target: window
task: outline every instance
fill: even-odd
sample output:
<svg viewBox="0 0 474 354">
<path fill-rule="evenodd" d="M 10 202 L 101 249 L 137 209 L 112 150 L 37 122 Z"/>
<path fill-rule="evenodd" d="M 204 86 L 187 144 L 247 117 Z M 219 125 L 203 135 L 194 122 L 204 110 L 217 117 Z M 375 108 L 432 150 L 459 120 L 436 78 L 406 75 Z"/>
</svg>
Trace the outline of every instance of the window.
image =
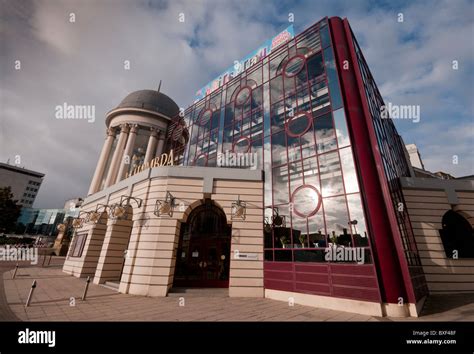
<svg viewBox="0 0 474 354">
<path fill-rule="evenodd" d="M 81 233 L 77 233 L 73 239 L 71 249 L 71 257 L 81 257 L 87 236 L 87 232 L 83 232 Z"/>
<path fill-rule="evenodd" d="M 442 222 L 442 228 L 440 231 L 442 241 L 447 258 L 457 259 L 458 258 L 474 258 L 474 236 L 473 229 L 469 222 L 460 213 L 450 210 L 443 215 Z"/>
</svg>

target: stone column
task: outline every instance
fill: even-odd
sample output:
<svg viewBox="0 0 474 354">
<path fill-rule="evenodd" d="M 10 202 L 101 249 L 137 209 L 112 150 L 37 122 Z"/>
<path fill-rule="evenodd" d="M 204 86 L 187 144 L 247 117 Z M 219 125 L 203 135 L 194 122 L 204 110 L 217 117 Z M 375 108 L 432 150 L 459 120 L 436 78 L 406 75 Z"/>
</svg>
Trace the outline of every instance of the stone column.
<svg viewBox="0 0 474 354">
<path fill-rule="evenodd" d="M 148 142 L 147 148 L 144 161 L 145 164 L 150 162 L 154 157 L 156 149 L 158 138 L 158 132 L 156 128 L 150 128 L 151 131 L 150 136 Z"/>
<path fill-rule="evenodd" d="M 129 133 L 123 156 L 121 161 L 120 168 L 118 173 L 117 182 L 121 180 L 125 177 L 126 172 L 129 168 L 130 167 L 133 150 L 135 142 L 138 129 L 138 125 L 137 124 L 133 124 L 130 128 L 130 133 Z"/>
<path fill-rule="evenodd" d="M 127 139 L 129 128 L 128 124 L 121 124 L 121 131 L 118 140 L 116 148 L 113 155 L 105 183 L 105 188 L 106 188 L 112 185 L 116 182 L 118 171 L 122 159 L 124 147 Z"/>
<path fill-rule="evenodd" d="M 163 152 L 164 145 L 165 139 L 165 133 L 162 131 L 159 132 L 158 142 L 156 150 L 155 156 L 160 156 Z"/>
<path fill-rule="evenodd" d="M 115 128 L 107 128 L 107 136 L 101 152 L 91 184 L 89 189 L 88 194 L 89 195 L 96 193 L 100 188 L 100 184 L 104 176 L 105 167 L 111 151 L 115 137 Z"/>
</svg>

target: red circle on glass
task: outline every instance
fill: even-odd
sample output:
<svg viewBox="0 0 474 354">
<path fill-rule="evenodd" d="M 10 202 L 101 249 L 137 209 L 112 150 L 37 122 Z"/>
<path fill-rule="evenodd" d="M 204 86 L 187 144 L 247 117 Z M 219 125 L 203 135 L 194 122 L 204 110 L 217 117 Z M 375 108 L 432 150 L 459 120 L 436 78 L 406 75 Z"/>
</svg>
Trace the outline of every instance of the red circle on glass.
<svg viewBox="0 0 474 354">
<path fill-rule="evenodd" d="M 203 126 L 207 124 L 210 120 L 212 116 L 213 111 L 211 111 L 213 110 L 209 108 L 205 110 L 204 110 L 201 115 L 200 120 L 200 125 Z"/>
<path fill-rule="evenodd" d="M 207 154 L 204 153 L 197 156 L 194 161 L 194 166 L 200 166 L 204 167 L 207 163 Z M 204 161 L 204 163 L 202 164 L 198 164 L 199 161 Z"/>
<path fill-rule="evenodd" d="M 322 200 L 321 195 L 315 187 L 311 185 L 302 185 L 297 188 L 293 191 L 291 198 L 293 205 L 293 210 L 295 214 L 301 217 L 310 217 L 315 215 L 319 210 L 321 206 Z"/>
<path fill-rule="evenodd" d="M 252 90 L 250 86 L 243 86 L 238 92 L 235 99 L 235 105 L 236 107 L 240 107 L 248 102 L 251 96 L 251 94 Z"/>
<path fill-rule="evenodd" d="M 287 120 L 286 125 L 287 134 L 292 137 L 299 137 L 305 134 L 311 127 L 312 121 L 312 117 L 310 113 L 306 112 L 298 112 Z"/>
<path fill-rule="evenodd" d="M 250 139 L 247 137 L 241 137 L 234 143 L 232 148 L 232 152 L 243 153 L 247 153 L 250 149 Z M 240 150 L 241 148 L 245 148 L 245 151 L 236 151 L 236 148 Z M 241 143 L 246 143 L 244 144 Z"/>
<path fill-rule="evenodd" d="M 304 55 L 295 55 L 286 62 L 283 68 L 283 73 L 285 77 L 290 78 L 294 77 L 300 73 L 303 69 L 306 61 L 306 59 Z M 296 66 L 295 70 L 293 67 Z"/>
<path fill-rule="evenodd" d="M 183 134 L 183 127 L 182 125 L 178 125 L 173 129 L 172 136 L 172 140 L 175 141 L 179 140 Z"/>
</svg>

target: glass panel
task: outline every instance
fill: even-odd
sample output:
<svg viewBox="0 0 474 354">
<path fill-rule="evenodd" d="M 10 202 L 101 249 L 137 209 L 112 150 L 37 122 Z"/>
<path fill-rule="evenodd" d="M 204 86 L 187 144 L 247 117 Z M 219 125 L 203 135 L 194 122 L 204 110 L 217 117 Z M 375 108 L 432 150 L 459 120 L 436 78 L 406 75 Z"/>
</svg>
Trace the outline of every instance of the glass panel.
<svg viewBox="0 0 474 354">
<path fill-rule="evenodd" d="M 300 139 L 301 139 L 302 153 L 303 158 L 313 156 L 316 154 L 315 143 L 313 130 L 309 129 Z"/>
<path fill-rule="evenodd" d="M 350 140 L 347 127 L 346 120 L 344 112 L 344 107 L 333 112 L 334 116 L 334 121 L 338 143 L 339 148 L 341 148 L 350 145 Z"/>
<path fill-rule="evenodd" d="M 322 48 L 326 48 L 326 47 L 330 46 L 330 39 L 329 35 L 328 26 L 324 26 L 324 27 L 320 29 L 320 35 L 322 44 Z"/>
<path fill-rule="evenodd" d="M 325 81 L 322 81 L 312 86 L 310 90 L 311 94 L 311 99 L 312 99 L 311 103 L 313 112 L 313 116 L 319 115 L 324 113 L 324 112 L 329 110 L 330 104 L 329 95 L 329 91 Z"/>
<path fill-rule="evenodd" d="M 319 156 L 319 162 L 321 182 L 322 192 L 323 197 L 341 194 L 343 194 L 343 186 L 341 170 L 338 154 L 337 152 L 333 152 Z"/>
<path fill-rule="evenodd" d="M 273 204 L 284 204 L 289 202 L 288 187 L 288 165 L 284 165 L 279 167 L 273 168 Z"/>
<path fill-rule="evenodd" d="M 316 81 L 317 78 L 324 74 L 324 69 L 322 55 L 321 53 L 320 53 L 313 56 L 309 59 L 308 60 L 308 80 L 310 84 L 311 84 Z"/>
<path fill-rule="evenodd" d="M 271 114 L 271 118 L 272 132 L 275 132 L 280 130 L 284 128 L 285 118 L 285 109 L 284 102 L 282 101 L 272 106 Z"/>
<path fill-rule="evenodd" d="M 346 193 L 353 193 L 359 191 L 358 181 L 355 167 L 351 148 L 347 147 L 339 150 L 341 162 Z"/>
<path fill-rule="evenodd" d="M 307 226 L 306 222 L 306 218 L 302 218 L 293 213 L 292 216 L 292 238 L 293 248 L 307 248 L 308 246 Z"/>
<path fill-rule="evenodd" d="M 363 208 L 359 192 L 355 194 L 347 195 L 347 199 L 350 216 L 352 230 L 354 237 L 355 246 L 362 247 L 369 245 L 368 239 L 368 235 L 366 225 Z"/>
<path fill-rule="evenodd" d="M 287 161 L 286 140 L 286 135 L 284 131 L 280 131 L 280 132 L 272 135 L 272 157 L 273 165 L 277 165 L 288 162 Z"/>
<path fill-rule="evenodd" d="M 316 156 L 311 158 L 305 159 L 303 160 L 304 178 L 304 184 L 313 186 L 317 189 L 320 190 L 320 186 L 318 170 L 317 160 Z"/>
<path fill-rule="evenodd" d="M 304 184 L 303 175 L 303 170 L 301 161 L 297 161 L 289 164 L 290 187 L 290 193 L 291 193 L 297 188 L 303 185 Z"/>
<path fill-rule="evenodd" d="M 282 76 L 280 75 L 270 81 L 270 86 L 271 102 L 272 104 L 277 102 L 283 99 L 283 83 Z"/>
<path fill-rule="evenodd" d="M 309 247 L 319 247 L 323 248 L 327 247 L 327 238 L 326 236 L 324 222 L 322 208 L 313 216 L 308 218 L 309 240 Z"/>
<path fill-rule="evenodd" d="M 266 207 L 272 205 L 272 177 L 270 173 L 266 172 L 264 175 L 265 179 L 264 188 L 265 194 L 264 199 Z M 264 137 L 264 157 L 263 155 L 264 169 L 266 171 L 271 171 L 271 149 L 270 136 Z"/>
<path fill-rule="evenodd" d="M 275 261 L 282 261 L 291 262 L 292 260 L 292 254 L 291 250 L 276 250 L 275 253 Z"/>
<path fill-rule="evenodd" d="M 288 161 L 295 161 L 300 159 L 301 157 L 300 141 L 299 138 L 295 137 L 287 136 L 288 152 Z"/>
<path fill-rule="evenodd" d="M 342 100 L 340 91 L 339 86 L 337 73 L 336 68 L 336 64 L 331 47 L 324 50 L 324 57 L 329 86 L 331 99 L 332 103 L 333 109 L 336 109 L 342 106 Z"/>
<path fill-rule="evenodd" d="M 324 198 L 324 206 L 327 231 L 329 235 L 329 242 L 340 245 L 350 246 L 352 245 L 351 236 L 348 230 L 349 224 L 349 217 L 347 211 L 346 200 L 344 196 L 339 196 L 341 197 Z"/>
<path fill-rule="evenodd" d="M 320 153 L 336 149 L 336 139 L 334 131 L 333 122 L 331 112 L 322 116 L 314 118 L 314 124 L 316 136 L 317 149 L 318 153 Z"/>
</svg>

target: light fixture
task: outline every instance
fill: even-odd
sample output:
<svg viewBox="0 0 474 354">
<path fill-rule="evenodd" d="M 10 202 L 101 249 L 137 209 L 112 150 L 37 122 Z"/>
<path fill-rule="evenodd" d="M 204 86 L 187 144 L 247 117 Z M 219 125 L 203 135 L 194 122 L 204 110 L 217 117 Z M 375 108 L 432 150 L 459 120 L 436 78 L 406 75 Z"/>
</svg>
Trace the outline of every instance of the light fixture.
<svg viewBox="0 0 474 354">
<path fill-rule="evenodd" d="M 240 219 L 245 220 L 246 212 L 246 203 L 240 200 L 240 196 L 239 194 L 238 199 L 238 200 L 232 203 L 231 210 L 231 218 L 234 219 Z"/>
<path fill-rule="evenodd" d="M 130 206 L 131 208 L 131 203 L 129 202 L 133 201 L 136 203 L 138 208 L 140 208 L 142 204 L 142 199 L 129 196 L 121 196 L 120 202 L 113 205 L 109 207 L 109 215 L 112 219 L 116 220 L 127 219 L 128 215 L 128 210 Z"/>
<path fill-rule="evenodd" d="M 166 195 L 165 200 L 157 200 L 155 204 L 154 214 L 159 217 L 166 215 L 170 216 L 171 217 L 173 213 L 173 210 L 175 206 L 175 197 L 173 197 L 171 193 L 167 191 Z"/>
<path fill-rule="evenodd" d="M 111 208 L 107 205 L 103 204 L 98 204 L 95 210 L 90 212 L 89 211 L 88 222 L 91 223 L 97 224 L 99 221 L 103 213 L 108 211 L 107 210 Z"/>
<path fill-rule="evenodd" d="M 72 222 L 72 227 L 76 229 L 81 228 L 82 228 L 84 220 L 84 219 L 77 217 L 79 218 L 74 218 Z"/>
</svg>

